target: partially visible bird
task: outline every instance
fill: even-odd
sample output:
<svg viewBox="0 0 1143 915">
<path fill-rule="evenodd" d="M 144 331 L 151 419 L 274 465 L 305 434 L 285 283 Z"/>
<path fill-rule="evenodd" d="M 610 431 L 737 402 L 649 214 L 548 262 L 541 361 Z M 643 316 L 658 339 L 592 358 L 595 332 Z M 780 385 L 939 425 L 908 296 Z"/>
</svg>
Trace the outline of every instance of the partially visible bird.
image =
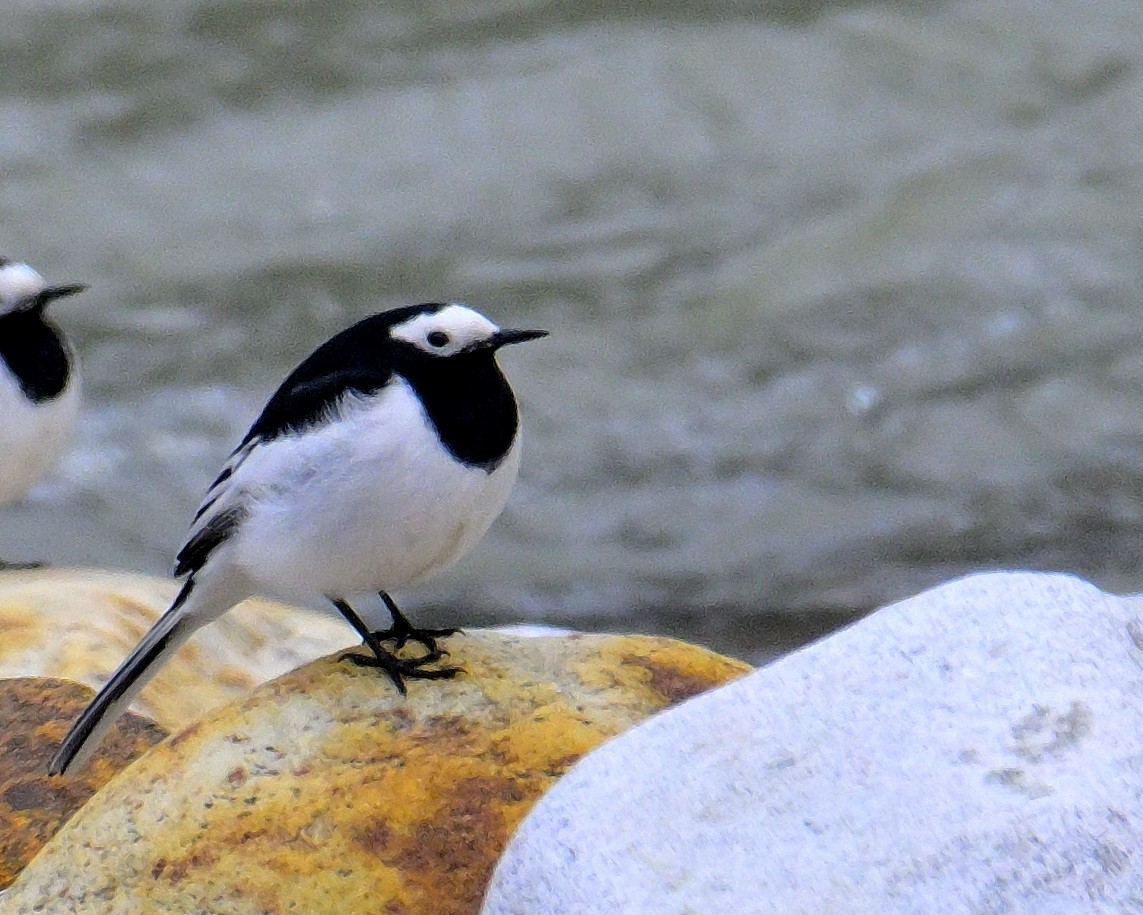
<svg viewBox="0 0 1143 915">
<path fill-rule="evenodd" d="M 515 397 L 495 358 L 500 347 L 545 336 L 544 330 L 504 330 L 465 305 L 431 303 L 400 308 L 366 318 L 323 343 L 284 380 L 210 487 L 177 559 L 175 574 L 186 579 L 173 603 L 138 644 L 74 724 L 51 763 L 50 773 L 61 773 L 85 758 L 158 667 L 197 629 L 252 594 L 270 594 L 305 605 L 333 605 L 359 634 L 368 653 L 345 656 L 358 664 L 380 668 L 404 694 L 406 679 L 451 678 L 459 668 L 427 666 L 443 657 L 436 641 L 455 630 L 414 629 L 388 592 L 418 583 L 455 562 L 475 545 L 502 510 L 515 481 L 520 459 L 519 419 Z M 350 597 L 379 594 L 392 619 L 385 631 L 371 630 L 349 603 Z M 424 646 L 424 655 L 400 658 L 382 645 L 389 640 L 398 648 L 411 640 Z"/>
<path fill-rule="evenodd" d="M 58 327 L 46 316 L 46 307 L 55 300 L 85 290 L 83 285 L 49 286 L 41 275 L 26 264 L 0 257 L 0 505 L 21 499 L 40 477 L 58 462 L 70 442 L 78 414 L 80 382 L 72 348 Z"/>
</svg>

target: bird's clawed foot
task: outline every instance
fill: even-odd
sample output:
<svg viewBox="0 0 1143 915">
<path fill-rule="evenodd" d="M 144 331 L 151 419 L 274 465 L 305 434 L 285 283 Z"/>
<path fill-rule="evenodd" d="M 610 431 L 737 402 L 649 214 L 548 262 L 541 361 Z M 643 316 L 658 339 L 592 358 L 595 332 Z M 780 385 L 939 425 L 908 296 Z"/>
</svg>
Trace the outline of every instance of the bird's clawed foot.
<svg viewBox="0 0 1143 915">
<path fill-rule="evenodd" d="M 413 627 L 409 620 L 399 609 L 393 600 L 386 592 L 382 591 L 379 595 L 389 611 L 392 619 L 392 626 L 385 630 L 378 630 L 370 634 L 380 642 L 392 641 L 398 650 L 411 641 L 422 645 L 434 661 L 449 652 L 437 646 L 437 640 L 453 635 L 460 630 L 453 628 L 430 629 Z"/>
<path fill-rule="evenodd" d="M 440 628 L 436 629 L 422 628 L 414 628 L 408 622 L 403 616 L 397 619 L 389 629 L 375 631 L 371 634 L 380 642 L 392 641 L 398 650 L 408 643 L 413 642 L 418 643 L 424 647 L 434 661 L 449 653 L 438 646 L 437 641 L 455 634 L 461 630 L 454 628 Z"/>
<path fill-rule="evenodd" d="M 433 680 L 438 679 L 450 679 L 463 671 L 456 667 L 434 668 L 425 667 L 441 658 L 441 653 L 432 651 L 421 657 L 405 659 L 377 647 L 366 645 L 372 654 L 350 653 L 342 655 L 342 660 L 346 660 L 359 666 L 379 668 L 387 674 L 401 694 L 407 694 L 406 680 L 417 679 Z"/>
<path fill-rule="evenodd" d="M 378 592 L 392 615 L 393 624 L 389 630 L 371 631 L 343 598 L 331 598 L 332 603 L 361 636 L 367 653 L 352 653 L 341 655 L 342 659 L 361 666 L 378 668 L 384 671 L 403 695 L 407 692 L 405 681 L 409 679 L 449 679 L 461 672 L 460 668 L 450 667 L 427 669 L 428 665 L 440 660 L 447 652 L 437 646 L 436 640 L 455 633 L 456 629 L 415 629 L 386 592 Z M 381 644 L 392 640 L 398 650 L 411 641 L 422 645 L 426 650 L 426 654 L 413 658 L 402 658 L 385 649 Z"/>
</svg>

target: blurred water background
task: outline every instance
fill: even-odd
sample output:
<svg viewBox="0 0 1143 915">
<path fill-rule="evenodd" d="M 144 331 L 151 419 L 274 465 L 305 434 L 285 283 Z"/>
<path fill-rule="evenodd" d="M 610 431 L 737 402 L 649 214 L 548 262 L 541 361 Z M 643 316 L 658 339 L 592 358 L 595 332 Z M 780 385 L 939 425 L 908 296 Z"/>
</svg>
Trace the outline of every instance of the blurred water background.
<svg viewBox="0 0 1143 915">
<path fill-rule="evenodd" d="M 1116 590 L 1143 588 L 1143 308 L 1143 6 L 1133 2 L 998 0 L 927 2 L 685 2 L 173 0 L 7 0 L 0 30 L 0 253 L 31 262 L 53 282 L 90 282 L 91 291 L 56 308 L 83 355 L 87 406 L 75 449 L 24 505 L 0 510 L 0 556 L 166 572 L 205 486 L 283 374 L 322 339 L 364 314 L 416 300 L 464 300 L 504 323 L 551 328 L 552 337 L 502 358 L 521 398 L 527 436 L 521 480 L 508 510 L 479 549 L 447 575 L 402 598 L 420 622 L 533 622 L 678 634 L 757 661 L 893 599 L 974 568 L 1025 567 L 1074 571 Z"/>
</svg>

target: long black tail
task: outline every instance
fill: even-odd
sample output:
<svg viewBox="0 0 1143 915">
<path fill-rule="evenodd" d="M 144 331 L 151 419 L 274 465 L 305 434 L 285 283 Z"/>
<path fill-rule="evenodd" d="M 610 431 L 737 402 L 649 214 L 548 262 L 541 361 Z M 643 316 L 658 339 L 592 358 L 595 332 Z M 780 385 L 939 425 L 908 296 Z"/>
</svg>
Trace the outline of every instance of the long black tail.
<svg viewBox="0 0 1143 915">
<path fill-rule="evenodd" d="M 187 602 L 194 588 L 194 579 L 186 581 L 169 609 L 159 618 L 98 693 L 71 728 L 50 763 L 49 774 L 62 774 L 87 759 L 107 730 L 126 710 L 137 694 L 161 666 L 159 662 L 171 654 L 198 628 L 199 622 L 191 620 Z"/>
</svg>

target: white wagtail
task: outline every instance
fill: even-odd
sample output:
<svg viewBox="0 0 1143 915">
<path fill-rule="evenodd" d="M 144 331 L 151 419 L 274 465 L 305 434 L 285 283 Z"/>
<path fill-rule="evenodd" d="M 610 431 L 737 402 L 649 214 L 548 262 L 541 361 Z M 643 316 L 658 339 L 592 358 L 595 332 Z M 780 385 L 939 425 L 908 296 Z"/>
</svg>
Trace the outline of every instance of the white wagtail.
<svg viewBox="0 0 1143 915">
<path fill-rule="evenodd" d="M 387 593 L 414 584 L 450 565 L 475 545 L 505 506 L 521 460 L 515 396 L 495 360 L 499 347 L 545 336 L 544 330 L 504 330 L 463 304 L 421 304 L 370 316 L 325 342 L 284 380 L 209 489 L 178 558 L 174 574 L 187 577 L 175 600 L 106 683 L 67 734 L 48 771 L 59 774 L 86 757 L 157 668 L 193 632 L 252 594 L 272 594 L 307 606 L 331 602 L 360 635 L 369 653 L 346 655 L 347 659 L 383 670 L 403 694 L 406 680 L 453 677 L 458 668 L 425 668 L 443 656 L 435 640 L 456 630 L 415 629 Z M 393 619 L 388 630 L 371 631 L 347 598 L 377 593 Z M 402 659 L 383 647 L 385 641 L 423 644 L 423 656 Z"/>
<path fill-rule="evenodd" d="M 46 317 L 45 310 L 53 300 L 83 291 L 84 285 L 49 286 L 40 274 L 27 265 L 0 257 L 0 462 L 0 504 L 21 499 L 44 472 L 56 464 L 71 440 L 79 409 L 79 380 L 70 346 L 58 328 Z"/>
</svg>

